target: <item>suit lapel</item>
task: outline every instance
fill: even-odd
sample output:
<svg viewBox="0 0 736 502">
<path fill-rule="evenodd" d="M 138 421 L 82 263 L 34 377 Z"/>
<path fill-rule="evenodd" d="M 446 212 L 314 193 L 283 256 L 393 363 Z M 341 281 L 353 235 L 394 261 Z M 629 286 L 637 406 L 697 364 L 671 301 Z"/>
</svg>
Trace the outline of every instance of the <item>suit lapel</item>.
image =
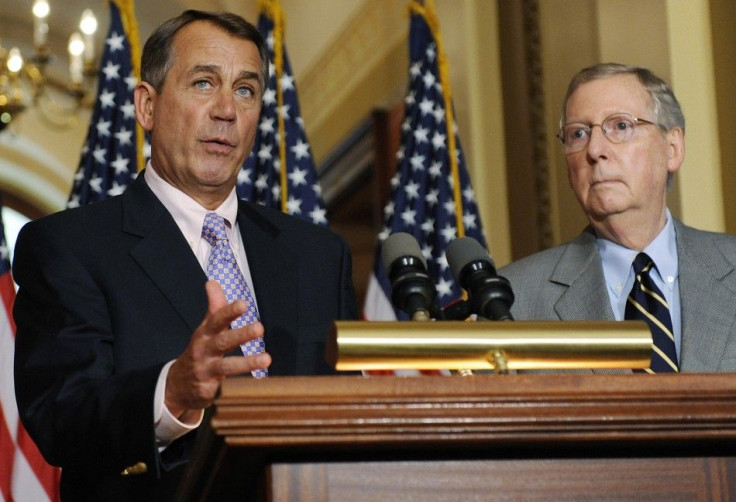
<svg viewBox="0 0 736 502">
<path fill-rule="evenodd" d="M 293 374 L 296 363 L 296 339 L 298 328 L 298 314 L 299 282 L 298 258 L 280 242 L 280 230 L 273 221 L 247 203 L 240 200 L 238 221 L 251 275 L 260 317 L 265 329 L 264 339 L 267 351 L 271 354 L 273 362 L 269 372 L 273 375 Z"/>
<path fill-rule="evenodd" d="M 207 301 L 204 286 L 206 277 L 190 248 L 170 214 L 150 190 L 144 180 L 141 172 L 134 183 L 123 195 L 123 231 L 141 237 L 140 242 L 130 250 L 131 256 L 167 299 L 193 332 L 201 322 L 206 312 Z"/>
<path fill-rule="evenodd" d="M 615 319 L 607 292 L 602 267 L 594 234 L 590 229 L 586 229 L 583 233 L 568 245 L 550 277 L 550 281 L 569 286 L 559 298 L 554 307 L 561 320 L 579 320 L 583 319 L 604 320 L 611 320 Z M 632 370 L 622 369 L 593 369 L 592 372 L 598 374 L 630 374 Z"/>
<path fill-rule="evenodd" d="M 677 238 L 682 327 L 682 337 L 680 361 L 681 369 L 688 372 L 711 371 L 719 367 L 731 329 L 736 321 L 736 312 L 734 308 L 734 298 L 736 294 L 731 285 L 725 278 L 733 273 L 733 267 L 719 251 L 717 247 L 705 241 L 707 234 L 690 228 L 675 220 Z"/>
<path fill-rule="evenodd" d="M 554 309 L 561 320 L 598 319 L 614 319 L 604 281 L 602 268 L 594 235 L 589 231 L 585 231 L 568 245 L 559 260 L 550 276 L 550 281 L 567 287 L 555 304 Z"/>
</svg>

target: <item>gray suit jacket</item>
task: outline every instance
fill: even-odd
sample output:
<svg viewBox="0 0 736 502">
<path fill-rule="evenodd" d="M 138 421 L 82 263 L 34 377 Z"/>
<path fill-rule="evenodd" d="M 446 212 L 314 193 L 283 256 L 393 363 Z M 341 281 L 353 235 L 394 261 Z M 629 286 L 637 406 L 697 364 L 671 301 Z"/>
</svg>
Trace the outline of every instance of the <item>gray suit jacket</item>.
<svg viewBox="0 0 736 502">
<path fill-rule="evenodd" d="M 687 226 L 675 219 L 679 271 L 682 323 L 682 338 L 680 365 L 682 372 L 727 372 L 736 370 L 736 237 L 726 234 L 701 231 Z M 515 296 L 512 313 L 517 320 L 614 320 L 606 289 L 600 257 L 592 229 L 587 229 L 575 239 L 565 244 L 537 253 L 500 269 L 499 274 L 510 280 Z"/>
</svg>

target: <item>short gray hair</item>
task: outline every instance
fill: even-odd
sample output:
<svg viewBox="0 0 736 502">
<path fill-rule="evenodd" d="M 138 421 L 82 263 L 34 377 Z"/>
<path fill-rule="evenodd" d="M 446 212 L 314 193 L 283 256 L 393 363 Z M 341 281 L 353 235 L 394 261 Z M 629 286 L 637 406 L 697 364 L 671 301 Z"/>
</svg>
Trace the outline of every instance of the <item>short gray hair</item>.
<svg viewBox="0 0 736 502">
<path fill-rule="evenodd" d="M 614 63 L 602 63 L 582 69 L 570 81 L 563 103 L 560 127 L 566 123 L 566 106 L 571 95 L 583 84 L 617 75 L 635 75 L 649 95 L 652 103 L 653 120 L 662 130 L 669 131 L 679 127 L 685 133 L 685 119 L 681 107 L 672 90 L 668 84 L 649 70 L 644 68 Z"/>
</svg>

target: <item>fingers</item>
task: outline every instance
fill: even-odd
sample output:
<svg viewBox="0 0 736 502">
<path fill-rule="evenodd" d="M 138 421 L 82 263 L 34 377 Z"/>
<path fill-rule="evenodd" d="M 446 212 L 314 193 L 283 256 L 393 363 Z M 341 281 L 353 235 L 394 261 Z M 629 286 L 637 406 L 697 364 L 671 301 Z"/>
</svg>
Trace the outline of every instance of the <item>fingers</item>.
<svg viewBox="0 0 736 502">
<path fill-rule="evenodd" d="M 263 352 L 253 356 L 231 356 L 223 358 L 220 366 L 222 379 L 233 376 L 246 374 L 259 369 L 265 369 L 269 367 L 272 361 L 271 356 L 267 353 Z"/>
<path fill-rule="evenodd" d="M 214 281 L 208 281 L 205 286 L 208 300 L 208 309 L 204 320 L 193 334 L 187 347 L 170 368 L 167 378 L 165 402 L 170 411 L 177 416 L 176 412 L 183 413 L 188 410 L 205 408 L 213 402 L 222 380 L 231 376 L 246 374 L 255 370 L 267 368 L 272 362 L 269 354 L 263 353 L 252 356 L 225 356 L 230 352 L 247 342 L 263 336 L 265 328 L 259 321 L 237 329 L 230 329 L 230 323 L 245 313 L 247 305 L 244 301 L 237 301 L 229 304 L 219 284 Z"/>
</svg>

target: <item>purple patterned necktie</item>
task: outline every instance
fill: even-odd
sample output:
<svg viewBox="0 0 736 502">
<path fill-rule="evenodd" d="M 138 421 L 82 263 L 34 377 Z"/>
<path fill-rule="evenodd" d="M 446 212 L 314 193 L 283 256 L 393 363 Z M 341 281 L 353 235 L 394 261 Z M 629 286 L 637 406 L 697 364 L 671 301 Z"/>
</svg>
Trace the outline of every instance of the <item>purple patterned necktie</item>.
<svg viewBox="0 0 736 502">
<path fill-rule="evenodd" d="M 258 313 L 252 293 L 237 263 L 226 232 L 225 219 L 212 211 L 206 214 L 202 230 L 202 236 L 212 247 L 207 267 L 207 276 L 219 283 L 223 290 L 229 303 L 238 300 L 245 300 L 247 304 L 247 309 L 245 313 L 230 324 L 233 329 L 242 327 L 259 320 Z M 261 337 L 242 344 L 241 349 L 245 355 L 253 355 L 265 351 L 264 339 Z M 253 377 L 262 378 L 268 375 L 267 370 L 261 369 L 252 372 Z"/>
</svg>

